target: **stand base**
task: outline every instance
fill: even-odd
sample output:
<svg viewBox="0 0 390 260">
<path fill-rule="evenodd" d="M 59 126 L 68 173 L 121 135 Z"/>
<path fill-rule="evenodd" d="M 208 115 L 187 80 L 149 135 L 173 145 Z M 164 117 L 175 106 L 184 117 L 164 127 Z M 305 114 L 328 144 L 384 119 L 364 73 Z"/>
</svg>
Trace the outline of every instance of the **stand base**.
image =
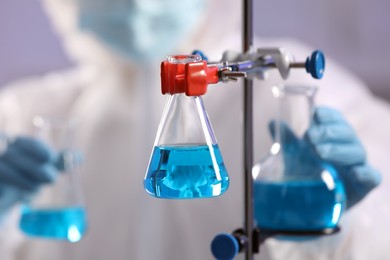
<svg viewBox="0 0 390 260">
<path fill-rule="evenodd" d="M 304 239 L 305 237 L 309 238 L 312 237 L 328 235 L 332 235 L 337 233 L 342 229 L 338 226 L 337 226 L 333 228 L 328 228 L 320 230 L 300 231 L 282 230 L 278 230 L 260 229 L 258 228 L 254 229 L 253 234 L 254 244 L 253 242 L 254 248 L 254 253 L 258 253 L 259 251 L 260 246 L 264 243 L 266 239 L 273 237 L 279 236 L 286 237 L 287 240 L 289 236 L 290 237 L 295 237 Z"/>
<path fill-rule="evenodd" d="M 286 236 L 314 236 L 331 235 L 336 233 L 340 231 L 340 227 L 337 226 L 333 228 L 328 228 L 320 230 L 298 231 L 300 230 L 295 231 L 287 230 L 280 230 L 262 229 L 264 228 L 259 229 L 255 229 L 255 232 L 258 232 L 260 235 L 275 236 L 281 235 Z"/>
<path fill-rule="evenodd" d="M 320 236 L 327 235 L 331 235 L 339 232 L 341 228 L 337 226 L 333 228 L 327 228 L 322 230 L 304 231 L 276 230 L 261 229 L 257 228 L 253 229 L 252 238 L 252 243 L 248 243 L 248 237 L 243 229 L 239 229 L 235 230 L 232 234 L 223 233 L 216 236 L 213 240 L 211 245 L 212 253 L 216 259 L 233 259 L 238 253 L 243 251 L 250 252 L 250 254 L 259 253 L 261 244 L 263 244 L 266 239 L 273 237 L 279 236 L 283 239 L 295 238 L 293 240 L 308 239 Z M 248 246 L 252 246 L 252 250 L 248 250 Z"/>
</svg>

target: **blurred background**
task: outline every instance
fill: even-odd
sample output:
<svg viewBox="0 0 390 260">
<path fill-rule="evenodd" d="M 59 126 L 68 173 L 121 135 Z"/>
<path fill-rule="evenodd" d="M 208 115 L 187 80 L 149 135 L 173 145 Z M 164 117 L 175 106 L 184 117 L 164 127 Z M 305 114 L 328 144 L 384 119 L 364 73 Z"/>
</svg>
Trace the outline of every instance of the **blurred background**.
<svg viewBox="0 0 390 260">
<path fill-rule="evenodd" d="M 390 56 L 389 48 L 390 44 L 390 0 L 329 0 L 325 1 L 299 0 L 288 1 L 280 0 L 267 1 L 263 0 L 255 0 L 255 34 L 261 37 L 293 37 L 323 50 L 328 55 L 351 70 L 367 83 L 376 95 L 390 100 L 390 70 L 389 66 Z M 59 41 L 52 31 L 42 8 L 39 0 L 0 0 L 0 86 L 14 79 L 25 76 L 41 74 L 46 71 L 65 68 L 71 65 L 62 50 Z"/>
</svg>

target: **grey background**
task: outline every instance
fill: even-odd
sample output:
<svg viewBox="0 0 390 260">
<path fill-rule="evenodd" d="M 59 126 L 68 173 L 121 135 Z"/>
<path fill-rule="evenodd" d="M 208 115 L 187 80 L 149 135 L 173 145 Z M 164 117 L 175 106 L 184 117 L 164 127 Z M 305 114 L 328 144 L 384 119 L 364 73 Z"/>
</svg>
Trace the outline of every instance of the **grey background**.
<svg viewBox="0 0 390 260">
<path fill-rule="evenodd" d="M 390 45 L 390 0 L 328 0 L 324 1 L 312 0 L 293 0 L 289 1 L 279 0 L 266 1 L 262 0 L 255 0 L 255 34 L 264 37 L 293 37 L 319 48 L 360 76 L 371 88 L 374 93 L 390 100 L 390 71 L 389 67 L 390 53 L 387 49 Z M 11 80 L 24 76 L 44 73 L 45 71 L 63 68 L 70 66 L 70 62 L 62 51 L 59 41 L 53 33 L 38 0 L 0 0 L 0 86 Z"/>
<path fill-rule="evenodd" d="M 59 41 L 53 33 L 48 20 L 41 7 L 40 0 L 0 0 L 0 86 L 9 81 L 23 76 L 39 74 L 49 70 L 64 68 L 70 64 L 62 50 Z"/>
</svg>

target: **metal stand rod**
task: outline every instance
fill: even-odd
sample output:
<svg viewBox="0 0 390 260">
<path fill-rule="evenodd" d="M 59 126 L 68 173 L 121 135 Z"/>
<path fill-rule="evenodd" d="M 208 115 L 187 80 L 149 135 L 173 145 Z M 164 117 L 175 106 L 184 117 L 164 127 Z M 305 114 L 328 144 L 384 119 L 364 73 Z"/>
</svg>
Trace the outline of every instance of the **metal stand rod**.
<svg viewBox="0 0 390 260">
<path fill-rule="evenodd" d="M 253 236 L 252 232 L 253 228 L 253 182 L 252 178 L 253 156 L 253 138 L 252 105 L 252 80 L 245 79 L 244 86 L 244 155 L 245 191 L 245 220 L 244 227 L 248 241 L 246 252 L 246 260 L 253 260 Z"/>
<path fill-rule="evenodd" d="M 252 177 L 253 157 L 253 84 L 252 80 L 246 79 L 244 81 L 244 101 L 243 105 L 244 113 L 244 154 L 245 198 L 245 220 L 244 227 L 247 238 L 247 247 L 245 253 L 245 260 L 253 260 L 253 181 Z M 250 51 L 253 43 L 253 19 L 252 21 L 253 4 L 252 0 L 243 0 L 243 53 Z"/>
</svg>

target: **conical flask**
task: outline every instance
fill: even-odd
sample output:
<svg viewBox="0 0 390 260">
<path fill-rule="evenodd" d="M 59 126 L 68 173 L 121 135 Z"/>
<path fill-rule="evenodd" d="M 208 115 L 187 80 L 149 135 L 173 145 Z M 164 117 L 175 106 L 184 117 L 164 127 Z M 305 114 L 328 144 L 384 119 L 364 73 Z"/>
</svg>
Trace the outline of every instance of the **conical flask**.
<svg viewBox="0 0 390 260">
<path fill-rule="evenodd" d="M 176 199 L 209 198 L 218 196 L 224 193 L 227 189 L 229 185 L 229 178 L 223 161 L 222 156 L 202 101 L 201 96 L 187 96 L 183 93 L 176 93 L 169 96 L 158 130 L 154 147 L 144 181 L 144 186 L 147 192 L 151 195 L 160 198 Z"/>
<path fill-rule="evenodd" d="M 253 167 L 254 187 L 254 203 L 255 221 L 260 229 L 273 231 L 318 232 L 336 228 L 346 203 L 346 197 L 343 185 L 334 167 L 321 160 L 306 140 L 304 136 L 311 122 L 316 88 L 307 86 L 277 86 L 272 89 L 274 97 L 278 103 L 278 112 L 276 118 L 270 124 L 270 129 L 274 142 L 268 155 Z"/>
</svg>

